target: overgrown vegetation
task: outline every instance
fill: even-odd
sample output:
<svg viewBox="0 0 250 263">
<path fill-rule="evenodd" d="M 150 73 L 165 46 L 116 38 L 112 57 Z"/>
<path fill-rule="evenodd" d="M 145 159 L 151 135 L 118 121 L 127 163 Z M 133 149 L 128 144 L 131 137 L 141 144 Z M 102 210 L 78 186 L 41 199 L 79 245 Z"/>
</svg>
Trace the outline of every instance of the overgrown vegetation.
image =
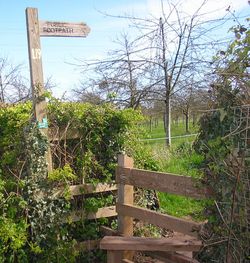
<svg viewBox="0 0 250 263">
<path fill-rule="evenodd" d="M 71 184 L 86 182 L 96 184 L 100 182 L 111 182 L 114 178 L 114 171 L 117 153 L 126 150 L 138 161 L 136 166 L 151 169 L 155 167 L 156 163 L 147 151 L 141 151 L 139 143 L 135 142 L 138 137 L 137 122 L 143 119 L 138 112 L 131 110 L 117 110 L 108 104 L 99 107 L 88 104 L 74 103 L 63 103 L 55 99 L 51 99 L 48 112 L 50 123 L 50 128 L 63 130 L 63 133 L 57 133 L 51 143 L 51 147 L 54 166 L 54 171 L 48 175 L 46 169 L 44 154 L 47 150 L 48 143 L 31 120 L 31 103 L 14 105 L 0 109 L 0 188 L 1 192 L 0 199 L 1 203 L 0 220 L 0 258 L 2 262 L 49 262 L 75 262 L 77 258 L 87 262 L 95 262 L 97 255 L 102 257 L 99 252 L 86 255 L 77 253 L 75 247 L 76 241 L 100 237 L 99 226 L 105 223 L 112 224 L 110 220 L 102 219 L 94 221 L 85 220 L 73 223 L 67 215 L 74 207 L 83 208 L 88 212 L 94 212 L 101 206 L 113 204 L 113 195 L 98 196 L 85 199 L 71 199 L 67 188 Z M 59 186 L 64 188 L 64 195 L 60 197 L 53 196 L 53 190 Z M 80 137 L 76 139 L 67 138 L 72 130 Z M 56 136 L 62 136 L 60 141 Z"/>
<path fill-rule="evenodd" d="M 207 232 L 204 236 L 206 246 L 201 256 L 202 262 L 249 262 L 250 258 L 249 207 L 249 140 L 250 136 L 249 129 L 249 86 L 249 67 L 250 33 L 249 26 L 238 25 L 232 29 L 235 34 L 236 38 L 225 52 L 221 52 L 215 61 L 219 64 L 217 77 L 212 86 L 216 111 L 212 111 L 201 119 L 201 132 L 196 142 L 196 151 L 203 155 L 205 160 L 204 165 L 206 182 L 213 189 L 215 198 L 214 205 L 210 207 L 210 213 L 214 216 L 209 218 L 209 223 L 207 226 Z"/>
<path fill-rule="evenodd" d="M 165 140 L 155 141 L 144 141 L 145 149 L 149 149 L 153 154 L 155 160 L 157 160 L 158 166 L 158 170 L 165 172 L 194 177 L 195 178 L 202 178 L 203 174 L 200 168 L 200 165 L 203 161 L 203 157 L 199 154 L 194 152 L 192 146 L 195 136 L 190 137 L 186 137 L 174 139 L 172 141 L 172 148 L 165 148 Z M 206 202 L 201 200 L 194 200 L 193 198 L 189 198 L 166 193 L 158 193 L 157 195 L 159 199 L 160 207 L 161 211 L 174 216 L 191 218 L 199 221 L 204 219 L 204 209 L 206 205 Z M 158 120 L 153 123 L 151 130 L 149 125 L 142 126 L 148 131 L 146 138 L 160 138 L 165 136 L 163 121 L 162 120 Z M 182 123 L 174 123 L 171 125 L 172 131 L 172 136 L 185 135 L 185 124 L 181 122 Z M 191 133 L 197 132 L 198 126 L 190 122 Z"/>
<path fill-rule="evenodd" d="M 195 153 L 192 147 L 192 142 L 184 142 L 170 149 L 165 148 L 164 146 L 160 147 L 157 144 L 154 149 L 154 156 L 158 161 L 160 170 L 166 172 L 187 176 L 190 176 L 194 178 L 202 178 L 203 174 L 199 167 L 203 161 L 203 157 L 199 154 Z M 191 218 L 198 221 L 204 220 L 204 209 L 207 201 L 201 200 L 197 200 L 172 194 L 164 193 L 158 193 L 159 203 L 160 201 L 160 207 L 162 211 L 174 216 L 181 217 Z"/>
</svg>

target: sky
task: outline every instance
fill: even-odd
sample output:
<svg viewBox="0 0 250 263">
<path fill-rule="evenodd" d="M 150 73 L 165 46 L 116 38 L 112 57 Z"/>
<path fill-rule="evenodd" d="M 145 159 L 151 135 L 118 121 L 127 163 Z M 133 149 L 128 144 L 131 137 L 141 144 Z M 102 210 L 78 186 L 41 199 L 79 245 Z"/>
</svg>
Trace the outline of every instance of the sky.
<svg viewBox="0 0 250 263">
<path fill-rule="evenodd" d="M 80 60 L 91 59 L 99 59 L 104 58 L 109 50 L 115 47 L 114 40 L 123 32 L 131 32 L 127 21 L 125 20 L 105 16 L 104 13 L 115 15 L 126 15 L 143 16 L 152 15 L 156 17 L 160 16 L 161 5 L 159 0 L 90 0 L 86 1 L 82 0 L 0 0 L 0 57 L 8 57 L 12 64 L 22 64 L 24 73 L 29 78 L 28 50 L 27 45 L 26 26 L 25 9 L 28 7 L 38 8 L 39 20 L 74 22 L 85 22 L 92 29 L 86 38 L 49 38 L 45 37 L 41 38 L 42 59 L 43 65 L 44 78 L 52 77 L 52 81 L 57 85 L 52 90 L 54 96 L 59 97 L 66 93 L 68 97 L 71 89 L 78 87 L 79 83 L 82 77 L 79 67 L 72 65 Z M 208 0 L 204 12 L 208 12 L 215 9 L 219 9 L 218 13 L 214 13 L 208 18 L 215 18 L 224 14 L 226 7 L 230 6 L 231 10 L 235 10 L 237 14 L 244 16 L 250 14 L 250 6 L 247 0 Z M 192 13 L 203 0 L 183 0 L 183 9 L 187 14 Z"/>
</svg>

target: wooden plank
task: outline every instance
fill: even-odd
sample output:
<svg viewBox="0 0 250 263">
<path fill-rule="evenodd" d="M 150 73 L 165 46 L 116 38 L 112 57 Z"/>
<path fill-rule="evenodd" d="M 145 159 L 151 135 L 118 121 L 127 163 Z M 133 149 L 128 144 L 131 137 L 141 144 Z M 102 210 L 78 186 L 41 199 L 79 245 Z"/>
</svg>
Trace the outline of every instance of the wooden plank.
<svg viewBox="0 0 250 263">
<path fill-rule="evenodd" d="M 45 37 L 85 37 L 89 34 L 90 30 L 90 29 L 87 24 L 82 22 L 78 23 L 61 22 L 55 21 L 39 21 L 39 28 L 40 36 Z"/>
<path fill-rule="evenodd" d="M 95 186 L 92 184 L 85 184 L 73 185 L 69 186 L 69 190 L 71 194 L 71 196 L 75 196 L 87 194 L 97 193 L 113 191 L 117 190 L 117 185 L 115 184 L 100 183 Z M 62 196 L 64 194 L 65 188 L 58 188 L 60 189 L 56 189 L 53 195 L 54 197 L 58 196 Z"/>
<path fill-rule="evenodd" d="M 116 182 L 120 184 L 126 184 L 144 188 L 156 190 L 161 192 L 165 192 L 189 197 L 198 198 L 206 198 L 211 196 L 211 191 L 203 187 L 197 185 L 200 183 L 191 177 L 190 177 L 168 173 L 155 172 L 151 171 L 136 169 L 132 169 L 121 167 L 117 167 L 116 176 Z"/>
<path fill-rule="evenodd" d="M 57 141 L 73 139 L 77 139 L 81 137 L 81 133 L 80 135 L 79 130 L 75 129 L 68 128 L 68 129 L 59 127 L 61 128 L 60 129 L 56 128 L 49 128 L 48 131 L 48 135 L 50 139 L 50 141 Z"/>
<path fill-rule="evenodd" d="M 41 132 L 47 137 L 48 133 L 47 109 L 47 105 L 44 97 L 43 99 L 44 89 L 42 61 L 41 48 L 39 32 L 38 11 L 36 8 L 27 8 L 26 11 L 27 36 L 28 40 L 29 63 L 30 67 L 30 75 L 32 91 L 33 102 L 34 114 L 35 119 Z M 50 150 L 49 146 L 46 156 L 48 167 L 48 172 L 52 171 L 52 159 Z"/>
<path fill-rule="evenodd" d="M 177 240 L 173 238 L 152 238 L 138 237 L 134 237 L 106 236 L 101 240 L 100 245 L 100 249 L 111 250 L 123 250 L 146 251 L 199 251 L 202 246 L 201 241 L 189 240 Z"/>
<path fill-rule="evenodd" d="M 173 253 L 169 252 L 158 251 L 155 251 L 151 252 L 146 252 L 146 254 L 155 258 L 163 261 L 166 263 L 200 263 L 197 260 L 192 258 L 178 253 L 172 252 Z"/>
<path fill-rule="evenodd" d="M 98 249 L 100 244 L 100 239 L 98 240 L 90 240 L 79 242 L 76 244 L 74 248 L 79 251 L 86 251 L 86 250 L 88 251 L 96 249 Z"/>
<path fill-rule="evenodd" d="M 178 218 L 165 214 L 160 213 L 147 209 L 129 205 L 125 205 L 117 204 L 116 206 L 116 210 L 118 214 L 125 215 L 129 216 L 160 227 L 172 230 L 191 236 L 197 237 L 201 228 L 203 224 L 185 220 L 180 218 Z"/>
<path fill-rule="evenodd" d="M 126 204 L 131 205 L 133 205 L 134 199 L 134 190 L 133 186 L 129 185 L 122 184 L 118 184 L 118 196 L 117 203 L 122 205 Z M 133 236 L 133 218 L 130 217 L 125 214 L 118 214 L 118 219 L 117 217 L 118 223 L 118 231 L 121 235 L 128 236 Z M 118 166 L 121 167 L 133 168 L 133 159 L 123 154 L 119 154 L 121 155 L 118 155 Z M 125 251 L 123 252 L 123 256 L 122 258 L 130 260 L 134 259 L 133 258 L 134 253 L 130 251 Z"/>
<path fill-rule="evenodd" d="M 115 206 L 111 206 L 107 207 L 99 208 L 97 212 L 96 213 L 90 212 L 91 213 L 86 213 L 86 212 L 81 210 L 77 211 L 73 211 L 70 215 L 68 219 L 64 221 L 76 222 L 79 221 L 83 219 L 87 219 L 92 220 L 90 219 L 106 218 L 110 217 L 117 216 L 117 213 L 115 209 Z"/>
<path fill-rule="evenodd" d="M 118 235 L 118 231 L 116 230 L 114 230 L 106 226 L 100 226 L 100 232 L 105 236 L 116 236 Z"/>
</svg>

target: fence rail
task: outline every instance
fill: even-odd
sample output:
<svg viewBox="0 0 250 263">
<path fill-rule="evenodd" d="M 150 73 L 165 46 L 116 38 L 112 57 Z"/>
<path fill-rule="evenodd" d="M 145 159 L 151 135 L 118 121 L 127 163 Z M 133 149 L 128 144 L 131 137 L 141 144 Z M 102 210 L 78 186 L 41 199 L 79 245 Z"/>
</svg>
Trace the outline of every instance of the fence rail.
<svg viewBox="0 0 250 263">
<path fill-rule="evenodd" d="M 186 220 L 172 216 L 147 209 L 135 206 L 118 204 L 116 206 L 116 210 L 118 214 L 125 216 L 129 216 L 136 219 L 167 229 L 171 229 L 171 230 L 185 234 L 191 236 L 198 237 L 198 234 L 204 224 L 197 223 L 190 220 Z"/>
<path fill-rule="evenodd" d="M 193 137 L 198 135 L 198 133 L 194 133 L 196 134 L 188 134 L 184 135 L 172 136 L 170 137 L 171 139 L 175 139 L 189 137 Z M 140 139 L 140 141 L 150 141 L 165 140 L 169 138 L 169 137 L 162 137 L 158 138 L 154 138 Z"/>
<path fill-rule="evenodd" d="M 88 194 L 97 193 L 107 192 L 112 191 L 116 191 L 117 189 L 117 185 L 113 183 L 110 184 L 106 183 L 98 183 L 97 185 L 89 184 L 85 184 L 73 185 L 69 186 L 69 191 L 71 195 L 72 196 L 76 196 Z M 64 194 L 65 189 L 63 188 L 57 188 L 54 193 L 54 196 L 60 196 Z"/>
<path fill-rule="evenodd" d="M 87 212 L 83 210 L 77 210 L 72 212 L 69 216 L 68 220 L 71 222 L 76 222 L 85 219 L 91 220 L 92 219 L 105 218 L 117 216 L 117 212 L 116 211 L 115 206 L 107 206 L 109 207 L 104 207 L 100 208 L 95 212 Z"/>
<path fill-rule="evenodd" d="M 198 199 L 202 198 L 206 198 L 211 196 L 211 190 L 202 186 L 200 181 L 190 177 L 168 173 L 164 173 L 144 170 L 138 169 L 134 169 L 121 167 L 117 167 L 116 174 L 116 179 L 117 183 L 131 185 L 138 187 L 142 187 L 142 188 L 155 190 L 189 197 L 198 198 Z"/>
</svg>

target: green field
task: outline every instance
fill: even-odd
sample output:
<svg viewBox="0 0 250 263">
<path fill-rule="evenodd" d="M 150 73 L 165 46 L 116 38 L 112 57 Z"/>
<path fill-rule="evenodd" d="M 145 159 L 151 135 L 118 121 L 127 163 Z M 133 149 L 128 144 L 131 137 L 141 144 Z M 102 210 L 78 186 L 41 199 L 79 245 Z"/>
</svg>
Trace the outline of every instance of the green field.
<svg viewBox="0 0 250 263">
<path fill-rule="evenodd" d="M 147 135 L 142 138 L 145 143 L 146 144 L 153 145 L 158 147 L 160 145 L 164 146 L 165 144 L 165 137 L 166 137 L 164 129 L 164 125 L 162 120 L 158 120 L 157 124 L 156 126 L 154 121 L 151 127 L 148 125 L 144 124 L 143 127 L 145 130 Z M 198 125 L 193 125 L 190 121 L 189 127 L 189 131 L 187 134 L 185 130 L 185 124 L 182 122 L 177 123 L 179 124 L 173 123 L 172 122 L 171 129 L 171 137 L 182 136 L 188 135 L 195 134 L 198 132 Z M 189 136 L 191 137 L 176 138 L 172 138 L 172 142 L 173 146 L 174 147 L 185 142 L 191 142 L 194 140 L 195 136 Z M 158 138 L 160 139 L 156 140 L 154 140 Z"/>
<path fill-rule="evenodd" d="M 196 137 L 195 135 L 190 137 L 177 138 L 173 138 L 171 148 L 167 148 L 165 145 L 165 139 L 153 140 L 144 140 L 145 147 L 150 148 L 153 153 L 154 157 L 159 163 L 161 171 L 166 172 L 189 176 L 196 178 L 202 178 L 202 173 L 199 166 L 203 160 L 201 156 L 194 152 L 192 148 L 192 144 Z M 197 200 L 176 195 L 158 192 L 157 194 L 160 202 L 161 211 L 177 217 L 192 218 L 197 221 L 204 219 L 203 214 L 204 207 L 207 201 Z M 147 131 L 147 135 L 142 139 L 165 138 L 163 122 L 159 120 L 157 126 L 152 126 L 150 132 L 150 127 L 144 127 Z M 172 133 L 172 137 L 183 135 L 187 135 L 184 123 L 179 123 L 178 125 L 174 123 L 171 128 Z M 198 133 L 198 125 L 194 126 L 190 122 L 190 130 L 188 134 Z"/>
</svg>

